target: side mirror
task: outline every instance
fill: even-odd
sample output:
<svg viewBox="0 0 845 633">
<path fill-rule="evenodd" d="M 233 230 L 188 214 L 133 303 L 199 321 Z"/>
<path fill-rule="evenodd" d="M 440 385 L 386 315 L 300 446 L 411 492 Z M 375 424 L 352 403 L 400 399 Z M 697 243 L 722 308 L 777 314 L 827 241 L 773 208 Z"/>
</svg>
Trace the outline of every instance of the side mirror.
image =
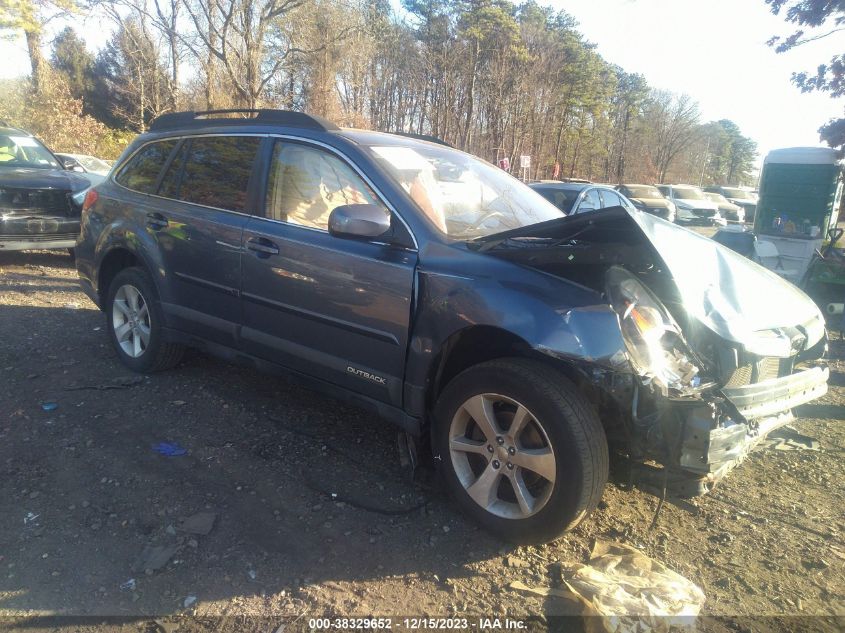
<svg viewBox="0 0 845 633">
<path fill-rule="evenodd" d="M 338 206 L 331 212 L 328 221 L 328 229 L 330 234 L 337 237 L 363 239 L 382 237 L 389 233 L 391 228 L 391 216 L 389 211 L 382 206 L 370 204 L 353 204 Z"/>
</svg>

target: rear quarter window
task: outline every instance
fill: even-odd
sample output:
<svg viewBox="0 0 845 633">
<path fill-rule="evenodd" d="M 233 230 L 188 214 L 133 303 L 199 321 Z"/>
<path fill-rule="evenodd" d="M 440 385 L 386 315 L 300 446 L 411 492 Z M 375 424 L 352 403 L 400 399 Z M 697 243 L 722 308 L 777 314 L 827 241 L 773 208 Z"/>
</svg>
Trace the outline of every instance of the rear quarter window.
<svg viewBox="0 0 845 633">
<path fill-rule="evenodd" d="M 148 144 L 135 154 L 120 170 L 115 178 L 116 182 L 130 189 L 143 193 L 154 193 L 160 172 L 171 152 L 176 145 L 177 140 L 168 140 Z"/>
</svg>

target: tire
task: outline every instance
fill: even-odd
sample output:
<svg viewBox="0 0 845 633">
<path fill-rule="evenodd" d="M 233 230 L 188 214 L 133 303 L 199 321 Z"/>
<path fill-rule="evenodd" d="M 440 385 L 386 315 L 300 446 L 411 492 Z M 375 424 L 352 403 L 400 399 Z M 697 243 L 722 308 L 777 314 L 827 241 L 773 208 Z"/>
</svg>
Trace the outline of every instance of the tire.
<svg viewBox="0 0 845 633">
<path fill-rule="evenodd" d="M 141 373 L 151 373 L 168 369 L 178 364 L 184 353 L 184 346 L 166 342 L 163 337 L 162 326 L 164 322 L 163 314 L 153 282 L 148 273 L 142 268 L 132 267 L 120 271 L 113 279 L 108 290 L 106 308 L 106 322 L 109 338 L 121 362 L 134 371 Z"/>
<path fill-rule="evenodd" d="M 525 544 L 548 542 L 573 528 L 593 510 L 600 500 L 608 475 L 608 447 L 603 427 L 590 403 L 565 376 L 541 363 L 523 359 L 504 359 L 479 364 L 458 375 L 444 389 L 435 406 L 432 436 L 435 459 L 447 487 L 463 511 L 487 530 L 508 541 Z M 515 438 L 510 435 L 515 421 L 521 422 Z M 487 419 L 487 423 L 478 424 L 477 418 Z M 522 504 L 516 490 L 522 490 Z"/>
</svg>

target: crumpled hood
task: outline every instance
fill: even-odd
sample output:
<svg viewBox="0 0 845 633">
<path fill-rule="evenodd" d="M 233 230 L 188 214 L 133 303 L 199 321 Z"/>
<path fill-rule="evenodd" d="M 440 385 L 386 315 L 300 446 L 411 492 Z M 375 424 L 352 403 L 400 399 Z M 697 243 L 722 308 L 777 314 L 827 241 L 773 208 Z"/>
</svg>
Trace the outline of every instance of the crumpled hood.
<svg viewBox="0 0 845 633">
<path fill-rule="evenodd" d="M 649 214 L 613 206 L 608 209 L 566 217 L 490 236 L 478 241 L 487 243 L 480 248 L 486 250 L 513 237 L 550 238 L 569 242 L 612 244 L 618 242 L 635 247 L 642 245 L 653 249 L 671 274 L 687 313 L 723 339 L 738 344 L 754 355 L 787 357 L 793 353 L 793 342 L 784 328 L 801 330 L 806 338 L 801 348 L 810 348 L 824 336 L 824 319 L 819 309 L 806 294 L 777 275 L 710 239 Z M 523 248 L 508 257 L 531 264 L 531 248 Z"/>
<path fill-rule="evenodd" d="M 782 328 L 800 328 L 807 337 L 804 348 L 811 347 L 824 336 L 824 318 L 815 303 L 802 291 L 776 274 L 706 237 L 651 216 L 640 214 L 629 214 L 670 270 L 688 313 L 723 338 L 743 345 L 749 352 L 767 356 L 790 356 L 791 342 L 788 336 L 777 332 Z"/>
<path fill-rule="evenodd" d="M 19 189 L 51 189 L 67 191 L 74 193 L 85 189 L 91 186 L 92 180 L 86 175 L 79 173 L 57 169 L 22 168 L 4 167 L 0 166 L 0 189 L 5 187 Z"/>
</svg>

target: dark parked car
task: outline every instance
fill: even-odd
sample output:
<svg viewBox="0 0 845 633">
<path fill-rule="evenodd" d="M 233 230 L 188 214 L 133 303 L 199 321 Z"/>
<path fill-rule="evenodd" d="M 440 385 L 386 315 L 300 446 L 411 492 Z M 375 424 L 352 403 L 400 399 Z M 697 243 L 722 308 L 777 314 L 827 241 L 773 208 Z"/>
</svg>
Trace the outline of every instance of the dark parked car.
<svg viewBox="0 0 845 633">
<path fill-rule="evenodd" d="M 0 127 L 0 250 L 56 249 L 74 247 L 79 231 L 79 217 L 85 191 L 91 186 L 91 180 L 62 162 L 31 134 L 15 128 Z"/>
<path fill-rule="evenodd" d="M 616 189 L 630 200 L 637 209 L 665 219 L 670 222 L 674 222 L 676 213 L 674 203 L 663 196 L 657 188 L 651 185 L 635 184 L 621 184 Z"/>
<path fill-rule="evenodd" d="M 704 188 L 705 192 L 721 194 L 731 203 L 741 207 L 744 211 L 744 221 L 750 223 L 754 222 L 756 211 L 757 199 L 754 193 L 738 187 L 724 186 L 708 186 Z"/>
<path fill-rule="evenodd" d="M 485 527 L 506 538 L 523 542 L 549 540 L 580 522 L 598 503 L 606 480 L 610 453 L 631 460 L 633 474 L 651 472 L 647 460 L 662 462 L 671 493 L 702 494 L 737 463 L 761 436 L 790 420 L 789 409 L 826 393 L 828 370 L 818 362 L 826 348 L 825 324 L 817 307 L 796 288 L 709 239 L 622 206 L 569 216 L 502 170 L 450 147 L 401 136 L 339 128 L 321 119 L 287 111 L 258 111 L 253 118 L 210 118 L 198 113 L 164 114 L 128 148 L 106 180 L 87 194 L 76 260 L 82 287 L 106 314 L 107 334 L 120 361 L 135 371 L 150 372 L 175 366 L 187 344 L 270 371 L 283 371 L 391 420 L 409 433 L 430 438 L 434 458 L 460 507 Z"/>
<path fill-rule="evenodd" d="M 587 182 L 536 182 L 529 186 L 567 215 L 572 215 L 616 206 L 620 206 L 632 210 L 636 209 L 632 202 L 611 187 Z"/>
</svg>

